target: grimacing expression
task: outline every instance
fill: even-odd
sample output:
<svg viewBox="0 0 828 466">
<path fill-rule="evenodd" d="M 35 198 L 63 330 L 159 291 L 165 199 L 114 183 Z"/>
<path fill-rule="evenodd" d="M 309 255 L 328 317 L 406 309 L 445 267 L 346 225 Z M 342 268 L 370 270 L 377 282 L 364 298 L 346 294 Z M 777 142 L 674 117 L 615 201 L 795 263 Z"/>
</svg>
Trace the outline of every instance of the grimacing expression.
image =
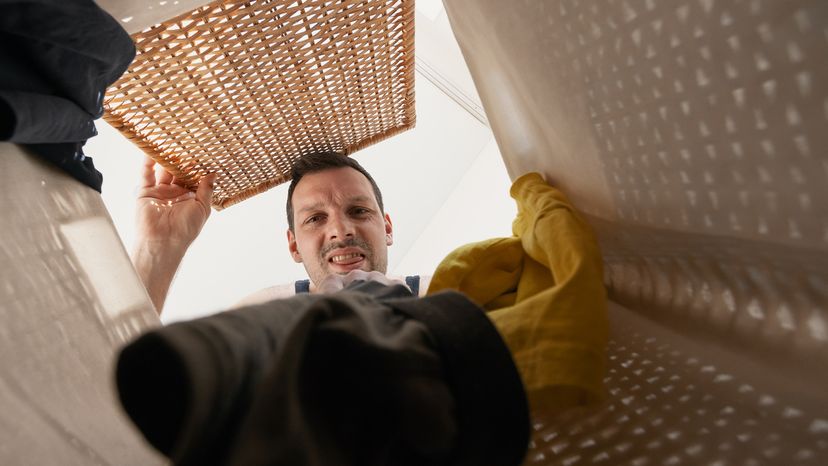
<svg viewBox="0 0 828 466">
<path fill-rule="evenodd" d="M 287 232 L 290 253 L 296 262 L 303 264 L 311 280 L 318 285 L 327 276 L 333 274 L 345 274 L 352 270 L 387 272 L 387 247 L 393 243 L 391 219 L 381 211 L 370 183 L 366 177 L 351 167 L 338 167 L 304 175 L 295 187 L 292 199 L 294 215 L 294 230 Z"/>
</svg>

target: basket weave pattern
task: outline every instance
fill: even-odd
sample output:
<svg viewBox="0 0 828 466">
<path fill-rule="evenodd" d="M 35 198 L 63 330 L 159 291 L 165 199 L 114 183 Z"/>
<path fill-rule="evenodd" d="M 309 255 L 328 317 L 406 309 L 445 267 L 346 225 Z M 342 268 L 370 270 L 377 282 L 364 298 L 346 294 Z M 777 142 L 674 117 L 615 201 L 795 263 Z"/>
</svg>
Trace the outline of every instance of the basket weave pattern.
<svg viewBox="0 0 828 466">
<path fill-rule="evenodd" d="M 214 208 L 224 208 L 287 181 L 293 160 L 307 153 L 330 150 L 349 154 L 414 126 L 414 0 L 291 1 L 215 2 L 134 35 L 138 55 L 128 71 L 107 91 L 104 119 L 190 188 L 205 174 L 218 173 L 213 200 Z"/>
</svg>

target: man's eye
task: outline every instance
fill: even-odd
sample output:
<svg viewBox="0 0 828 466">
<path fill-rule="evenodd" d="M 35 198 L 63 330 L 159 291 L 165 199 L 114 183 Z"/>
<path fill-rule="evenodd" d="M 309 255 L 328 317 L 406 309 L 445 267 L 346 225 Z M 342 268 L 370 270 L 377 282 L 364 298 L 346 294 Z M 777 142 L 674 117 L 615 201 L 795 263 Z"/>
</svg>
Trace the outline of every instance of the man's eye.
<svg viewBox="0 0 828 466">
<path fill-rule="evenodd" d="M 323 216 L 319 215 L 314 215 L 307 218 L 304 223 L 307 224 L 315 223 L 321 220 Z"/>
<path fill-rule="evenodd" d="M 370 210 L 365 208 L 358 207 L 353 209 L 352 210 L 352 214 L 357 215 L 364 215 L 370 213 Z"/>
</svg>

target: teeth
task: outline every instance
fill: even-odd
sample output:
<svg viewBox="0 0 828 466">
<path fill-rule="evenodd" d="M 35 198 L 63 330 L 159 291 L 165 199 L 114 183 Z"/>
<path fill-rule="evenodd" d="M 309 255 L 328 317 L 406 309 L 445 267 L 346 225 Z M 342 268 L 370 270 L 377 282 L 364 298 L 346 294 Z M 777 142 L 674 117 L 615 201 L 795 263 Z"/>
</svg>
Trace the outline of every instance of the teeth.
<svg viewBox="0 0 828 466">
<path fill-rule="evenodd" d="M 331 260 L 334 262 L 341 262 L 356 258 L 361 257 L 361 254 L 355 253 L 351 253 L 353 254 L 337 255 L 332 257 Z"/>
</svg>

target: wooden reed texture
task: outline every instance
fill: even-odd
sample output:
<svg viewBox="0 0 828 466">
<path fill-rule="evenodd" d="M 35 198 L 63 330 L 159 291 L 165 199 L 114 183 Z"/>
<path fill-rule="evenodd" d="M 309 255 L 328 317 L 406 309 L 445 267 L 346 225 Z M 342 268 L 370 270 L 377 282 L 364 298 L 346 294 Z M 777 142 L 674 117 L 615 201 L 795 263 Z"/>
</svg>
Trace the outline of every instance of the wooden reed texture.
<svg viewBox="0 0 828 466">
<path fill-rule="evenodd" d="M 414 0 L 408 0 L 274 1 L 216 1 L 132 36 L 139 53 L 127 72 L 106 93 L 104 119 L 190 188 L 208 173 L 218 173 L 213 204 L 219 210 L 289 180 L 290 167 L 297 158 L 310 152 L 335 151 L 348 154 L 415 126 L 414 85 Z"/>
</svg>

